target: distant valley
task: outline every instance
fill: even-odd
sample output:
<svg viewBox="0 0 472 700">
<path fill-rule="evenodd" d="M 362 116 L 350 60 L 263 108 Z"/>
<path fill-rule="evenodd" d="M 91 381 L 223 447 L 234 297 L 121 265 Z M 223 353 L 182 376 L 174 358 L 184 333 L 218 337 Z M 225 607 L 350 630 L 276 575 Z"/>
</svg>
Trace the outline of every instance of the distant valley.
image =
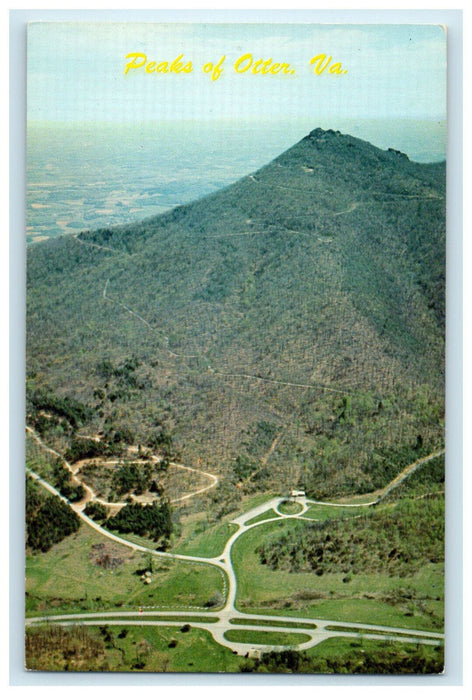
<svg viewBox="0 0 472 700">
<path fill-rule="evenodd" d="M 295 119 L 288 124 L 277 120 L 260 123 L 148 123 L 132 125 L 89 123 L 29 122 L 27 137 L 27 244 L 64 234 L 75 234 L 83 229 L 135 222 L 216 191 L 269 161 L 311 128 L 309 120 Z M 394 122 L 354 120 L 341 129 L 379 145 L 392 146 L 407 152 L 412 160 L 426 162 L 442 160 L 445 156 L 445 124 L 430 122 Z"/>
</svg>

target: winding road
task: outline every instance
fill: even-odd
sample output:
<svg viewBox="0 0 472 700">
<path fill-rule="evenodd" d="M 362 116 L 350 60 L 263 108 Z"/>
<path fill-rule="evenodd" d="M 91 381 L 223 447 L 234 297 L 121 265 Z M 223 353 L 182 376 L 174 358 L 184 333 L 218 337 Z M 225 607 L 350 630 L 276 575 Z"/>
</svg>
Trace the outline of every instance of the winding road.
<svg viewBox="0 0 472 700">
<path fill-rule="evenodd" d="M 228 539 L 221 554 L 216 557 L 201 557 L 156 551 L 113 534 L 86 516 L 80 504 L 71 504 L 50 484 L 28 468 L 28 474 L 46 489 L 66 502 L 78 515 L 88 525 L 104 536 L 135 551 L 144 552 L 158 558 L 167 558 L 214 566 L 220 570 L 224 581 L 223 588 L 226 600 L 222 609 L 218 611 L 200 611 L 192 614 L 186 609 L 167 611 L 145 611 L 141 608 L 134 612 L 116 611 L 74 614 L 34 616 L 26 618 L 26 626 L 48 623 L 63 625 L 96 625 L 106 619 L 107 625 L 122 625 L 182 626 L 186 622 L 194 627 L 208 631 L 216 642 L 243 656 L 257 655 L 269 650 L 280 650 L 288 647 L 230 641 L 227 637 L 229 630 L 242 629 L 256 632 L 295 633 L 308 636 L 308 640 L 290 646 L 299 650 L 308 649 L 332 637 L 341 637 L 396 641 L 437 646 L 444 640 L 444 634 L 431 631 L 347 622 L 327 619 L 243 613 L 236 608 L 237 580 L 232 561 L 232 549 L 236 541 L 251 529 L 276 520 L 302 518 L 310 506 L 322 503 L 298 496 L 296 500 L 300 505 L 300 512 L 288 516 L 280 507 L 286 497 L 274 497 L 231 520 L 238 528 Z M 368 507 L 377 503 L 416 469 L 444 452 L 438 451 L 410 465 L 372 502 L 354 505 Z M 332 502 L 332 506 L 345 507 L 350 504 Z M 46 449 L 64 459 L 60 454 L 43 444 Z M 268 518 L 259 519 L 267 511 Z M 40 440 L 30 428 L 29 431 Z"/>
</svg>

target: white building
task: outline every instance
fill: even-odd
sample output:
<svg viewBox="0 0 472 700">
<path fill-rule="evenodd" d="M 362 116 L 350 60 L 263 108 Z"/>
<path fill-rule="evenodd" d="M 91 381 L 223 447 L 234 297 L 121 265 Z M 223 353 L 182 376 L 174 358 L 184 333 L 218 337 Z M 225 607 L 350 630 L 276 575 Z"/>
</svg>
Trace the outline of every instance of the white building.
<svg viewBox="0 0 472 700">
<path fill-rule="evenodd" d="M 305 497 L 306 495 L 304 490 L 300 490 L 292 489 L 291 493 L 291 497 Z"/>
</svg>

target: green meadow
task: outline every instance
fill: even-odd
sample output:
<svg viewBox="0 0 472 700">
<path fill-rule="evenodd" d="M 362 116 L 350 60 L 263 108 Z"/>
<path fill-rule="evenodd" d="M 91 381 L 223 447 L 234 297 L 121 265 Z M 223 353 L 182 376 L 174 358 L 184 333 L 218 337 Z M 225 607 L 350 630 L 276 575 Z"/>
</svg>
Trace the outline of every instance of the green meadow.
<svg viewBox="0 0 472 700">
<path fill-rule="evenodd" d="M 424 563 L 411 575 L 393 575 L 380 571 L 369 571 L 368 561 L 364 570 L 354 574 L 340 570 L 319 575 L 313 571 L 291 571 L 284 568 L 273 569 L 261 563 L 258 548 L 277 541 L 292 530 L 302 527 L 302 521 L 288 521 L 278 520 L 252 529 L 239 538 L 232 549 L 232 559 L 238 581 L 237 606 L 241 611 L 266 614 L 287 614 L 304 617 L 315 617 L 354 622 L 422 629 L 442 629 L 444 615 L 444 603 L 443 588 L 444 566 L 440 561 Z"/>
<path fill-rule="evenodd" d="M 181 561 L 137 552 L 112 542 L 86 525 L 82 525 L 77 534 L 68 537 L 45 553 L 26 554 L 26 613 L 99 611 L 113 609 L 137 609 L 142 606 L 168 609 L 177 608 L 181 609 L 204 608 L 209 599 L 216 594 L 223 595 L 225 584 L 223 572 L 211 565 Z M 146 585 L 137 572 L 151 570 L 151 583 Z M 96 562 L 101 556 L 102 564 Z"/>
</svg>

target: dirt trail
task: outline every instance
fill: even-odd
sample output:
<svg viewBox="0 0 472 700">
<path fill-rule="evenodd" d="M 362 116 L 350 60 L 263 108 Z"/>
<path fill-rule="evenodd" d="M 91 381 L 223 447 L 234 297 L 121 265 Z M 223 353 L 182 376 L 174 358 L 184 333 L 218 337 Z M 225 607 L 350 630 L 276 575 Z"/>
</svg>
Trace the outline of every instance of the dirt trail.
<svg viewBox="0 0 472 700">
<path fill-rule="evenodd" d="M 117 254 L 125 254 L 124 252 L 107 246 L 100 245 L 90 241 L 85 241 L 79 238 L 79 233 L 72 236 L 76 241 L 83 245 L 92 247 L 110 252 Z"/>
<path fill-rule="evenodd" d="M 432 460 L 445 454 L 445 450 L 442 449 L 423 457 L 408 465 L 390 482 L 384 487 L 368 494 L 363 494 L 361 499 L 369 498 L 369 502 L 356 502 L 355 497 L 351 497 L 348 502 L 341 502 L 309 501 L 320 506 L 320 504 L 339 507 L 365 507 L 375 505 L 381 502 L 390 492 L 396 488 L 414 472 L 420 467 Z"/>
<path fill-rule="evenodd" d="M 140 321 L 154 334 L 161 337 L 165 341 L 166 347 L 166 351 L 172 356 L 178 358 L 193 359 L 199 359 L 201 356 L 197 354 L 188 354 L 176 353 L 169 348 L 170 340 L 164 333 L 156 329 L 145 319 L 135 311 L 120 301 L 117 300 L 110 297 L 107 292 L 110 279 L 109 277 L 106 281 L 102 294 L 102 298 L 121 307 Z"/>
<path fill-rule="evenodd" d="M 384 499 L 391 491 L 397 487 L 412 473 L 424 464 L 436 458 L 445 454 L 445 450 L 443 449 L 437 451 L 417 460 L 403 469 L 386 487 L 379 492 L 379 500 Z"/>
<path fill-rule="evenodd" d="M 80 469 L 86 464 L 92 462 L 98 463 L 106 465 L 115 464 L 120 458 L 112 460 L 104 458 L 97 458 L 80 460 L 71 465 L 60 453 L 46 445 L 37 433 L 30 427 L 26 425 L 26 429 L 41 446 L 41 447 L 61 460 L 70 472 L 74 481 L 83 487 L 86 492 L 86 497 L 81 501 L 75 505 L 83 509 L 89 501 L 94 501 L 106 506 L 115 508 L 125 506 L 126 502 L 109 502 L 99 497 L 87 483 L 83 479 L 79 478 Z M 209 490 L 216 487 L 219 482 L 218 476 L 199 469 L 172 462 L 169 464 L 176 468 L 196 473 L 210 479 L 209 484 L 181 497 L 173 499 L 169 502 L 174 503 L 188 500 Z M 153 454 L 148 460 L 132 460 L 135 461 L 148 461 L 159 462 L 160 458 Z"/>
</svg>

